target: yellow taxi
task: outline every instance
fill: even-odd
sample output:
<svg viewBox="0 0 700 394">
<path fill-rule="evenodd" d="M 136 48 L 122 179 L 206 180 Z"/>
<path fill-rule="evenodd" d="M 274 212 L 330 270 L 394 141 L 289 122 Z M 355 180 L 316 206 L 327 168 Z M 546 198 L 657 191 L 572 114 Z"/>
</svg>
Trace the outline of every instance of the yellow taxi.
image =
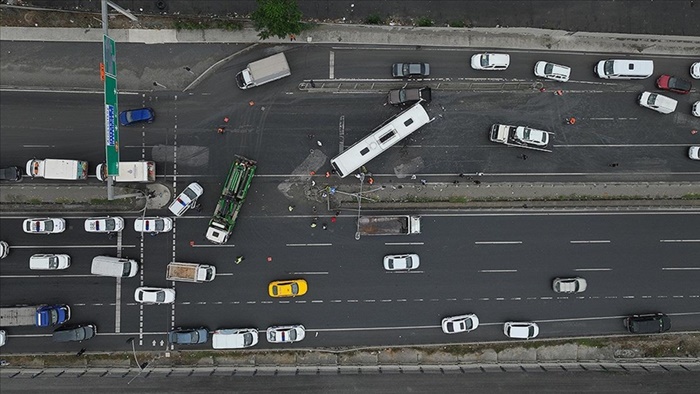
<svg viewBox="0 0 700 394">
<path fill-rule="evenodd" d="M 274 281 L 269 284 L 268 290 L 270 297 L 292 297 L 301 296 L 307 293 L 308 287 L 307 282 L 303 279 L 296 279 L 290 280 Z"/>
</svg>

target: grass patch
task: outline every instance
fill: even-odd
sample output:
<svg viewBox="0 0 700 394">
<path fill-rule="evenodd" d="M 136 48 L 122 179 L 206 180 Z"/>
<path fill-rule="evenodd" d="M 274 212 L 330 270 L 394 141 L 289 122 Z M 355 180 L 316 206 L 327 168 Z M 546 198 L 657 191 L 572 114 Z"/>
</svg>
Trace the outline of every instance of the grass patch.
<svg viewBox="0 0 700 394">
<path fill-rule="evenodd" d="M 44 202 L 40 199 L 36 198 L 32 198 L 27 201 L 30 204 L 41 204 Z"/>
<path fill-rule="evenodd" d="M 700 199 L 700 193 L 688 193 L 681 196 L 682 201 L 683 200 L 696 200 Z"/>
<path fill-rule="evenodd" d="M 465 23 L 463 21 L 459 20 L 457 20 L 449 22 L 449 27 L 457 28 L 461 28 L 465 27 Z"/>
<path fill-rule="evenodd" d="M 434 26 L 434 24 L 433 20 L 428 17 L 419 17 L 416 22 L 417 26 L 422 27 L 430 27 Z"/>
<path fill-rule="evenodd" d="M 384 24 L 384 20 L 379 14 L 375 13 L 370 15 L 365 19 L 365 23 L 371 25 L 379 25 Z"/>
<path fill-rule="evenodd" d="M 182 30 L 193 30 L 216 29 L 231 31 L 241 30 L 243 28 L 243 24 L 239 21 L 235 21 L 216 19 L 212 20 L 204 19 L 178 19 L 173 22 L 173 28 L 179 31 Z"/>
<path fill-rule="evenodd" d="M 55 202 L 59 204 L 69 204 L 73 202 L 74 201 L 67 198 L 63 197 L 60 197 L 56 199 Z"/>
<path fill-rule="evenodd" d="M 578 339 L 574 341 L 574 343 L 583 346 L 598 348 L 604 347 L 608 345 L 611 341 L 605 341 L 600 339 L 590 338 L 585 338 L 581 339 Z"/>
</svg>

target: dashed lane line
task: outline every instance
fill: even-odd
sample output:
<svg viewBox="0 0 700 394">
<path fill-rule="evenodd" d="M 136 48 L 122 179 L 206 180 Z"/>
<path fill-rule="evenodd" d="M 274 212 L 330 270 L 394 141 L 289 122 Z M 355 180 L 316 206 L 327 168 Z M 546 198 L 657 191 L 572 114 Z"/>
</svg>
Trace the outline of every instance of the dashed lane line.
<svg viewBox="0 0 700 394">
<path fill-rule="evenodd" d="M 424 245 L 424 242 L 387 242 L 386 241 L 385 246 L 407 246 Z"/>
<path fill-rule="evenodd" d="M 672 240 L 670 239 L 663 239 L 659 241 L 662 243 L 695 243 L 700 242 L 700 239 L 687 239 L 689 240 L 683 239 Z"/>
<path fill-rule="evenodd" d="M 612 268 L 576 268 L 578 269 L 574 269 L 574 271 L 586 272 L 589 271 L 593 272 L 594 271 L 612 271 Z"/>
<path fill-rule="evenodd" d="M 662 267 L 662 270 L 669 271 L 676 271 L 695 270 L 700 270 L 700 267 Z"/>
<path fill-rule="evenodd" d="M 518 270 L 508 269 L 490 269 L 486 270 L 480 270 L 477 272 L 482 273 L 513 273 L 518 272 Z"/>
<path fill-rule="evenodd" d="M 474 241 L 475 245 L 504 245 L 521 244 L 524 242 L 520 241 Z"/>
<path fill-rule="evenodd" d="M 604 244 L 611 243 L 611 241 L 609 240 L 571 240 L 570 243 L 573 244 Z"/>
<path fill-rule="evenodd" d="M 307 244 L 303 244 L 299 243 L 301 244 L 286 244 L 287 247 L 321 247 L 332 246 L 332 243 L 323 243 Z"/>
</svg>

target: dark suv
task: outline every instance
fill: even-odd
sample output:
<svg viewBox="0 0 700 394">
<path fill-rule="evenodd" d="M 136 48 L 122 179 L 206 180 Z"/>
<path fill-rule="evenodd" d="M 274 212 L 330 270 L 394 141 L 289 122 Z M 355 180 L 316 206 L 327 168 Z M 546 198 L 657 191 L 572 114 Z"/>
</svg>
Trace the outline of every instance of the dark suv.
<svg viewBox="0 0 700 394">
<path fill-rule="evenodd" d="M 78 342 L 90 339 L 94 337 L 97 333 L 96 326 L 92 324 L 82 325 L 71 327 L 62 327 L 58 329 L 53 332 L 53 341 L 58 342 Z"/>
<path fill-rule="evenodd" d="M 649 314 L 642 314 L 630 316 L 624 319 L 625 326 L 630 333 L 642 334 L 655 333 L 659 333 L 667 331 L 671 328 L 671 322 L 669 317 L 662 313 L 653 313 Z"/>
<path fill-rule="evenodd" d="M 404 105 L 422 100 L 428 103 L 431 101 L 431 88 L 427 87 L 421 88 L 405 88 L 397 89 L 389 91 L 388 98 L 388 103 L 392 105 Z"/>
<path fill-rule="evenodd" d="M 0 169 L 0 180 L 19 181 L 22 179 L 22 170 L 20 167 L 12 166 L 13 167 L 8 167 Z"/>
</svg>

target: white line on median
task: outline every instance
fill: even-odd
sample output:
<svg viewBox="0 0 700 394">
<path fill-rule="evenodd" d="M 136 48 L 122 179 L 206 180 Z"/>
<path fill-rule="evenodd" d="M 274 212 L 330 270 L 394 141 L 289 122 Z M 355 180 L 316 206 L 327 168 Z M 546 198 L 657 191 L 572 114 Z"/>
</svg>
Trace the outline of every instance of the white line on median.
<svg viewBox="0 0 700 394">
<path fill-rule="evenodd" d="M 334 79 L 334 51 L 330 51 L 329 66 L 329 79 Z"/>
<path fill-rule="evenodd" d="M 330 273 L 328 272 L 316 272 L 306 271 L 302 271 L 300 272 L 290 272 L 290 274 L 297 275 L 327 275 Z"/>
<path fill-rule="evenodd" d="M 610 271 L 613 269 L 609 268 L 577 268 L 579 269 L 574 269 L 574 271 Z"/>
<path fill-rule="evenodd" d="M 386 246 L 401 246 L 420 245 L 424 245 L 424 242 L 393 242 L 395 243 L 390 242 L 386 242 L 385 245 Z"/>
<path fill-rule="evenodd" d="M 598 244 L 609 243 L 612 241 L 608 240 L 571 240 L 570 243 L 573 244 Z"/>
<path fill-rule="evenodd" d="M 681 271 L 684 270 L 700 270 L 700 267 L 663 267 L 662 270 L 674 271 L 677 270 Z"/>
<path fill-rule="evenodd" d="M 124 248 L 133 248 L 137 245 L 121 245 L 109 244 L 107 245 L 52 245 L 51 248 L 111 248 L 115 247 Z M 32 246 L 30 245 L 18 246 L 12 245 L 12 249 L 31 249 L 44 248 L 47 246 L 45 245 Z"/>
<path fill-rule="evenodd" d="M 501 245 L 518 244 L 522 244 L 522 241 L 476 241 L 475 244 L 478 245 Z"/>
<path fill-rule="evenodd" d="M 332 246 L 332 243 L 319 243 L 317 244 L 286 244 L 287 247 L 294 247 L 317 246 Z"/>
<path fill-rule="evenodd" d="M 484 273 L 513 273 L 518 271 L 516 270 L 510 270 L 504 269 L 500 270 L 496 269 L 497 270 L 480 270 L 477 272 Z"/>
<path fill-rule="evenodd" d="M 684 239 L 674 240 L 663 240 L 663 239 L 659 241 L 663 243 L 693 243 L 700 242 L 700 239 L 682 240 Z"/>
</svg>

